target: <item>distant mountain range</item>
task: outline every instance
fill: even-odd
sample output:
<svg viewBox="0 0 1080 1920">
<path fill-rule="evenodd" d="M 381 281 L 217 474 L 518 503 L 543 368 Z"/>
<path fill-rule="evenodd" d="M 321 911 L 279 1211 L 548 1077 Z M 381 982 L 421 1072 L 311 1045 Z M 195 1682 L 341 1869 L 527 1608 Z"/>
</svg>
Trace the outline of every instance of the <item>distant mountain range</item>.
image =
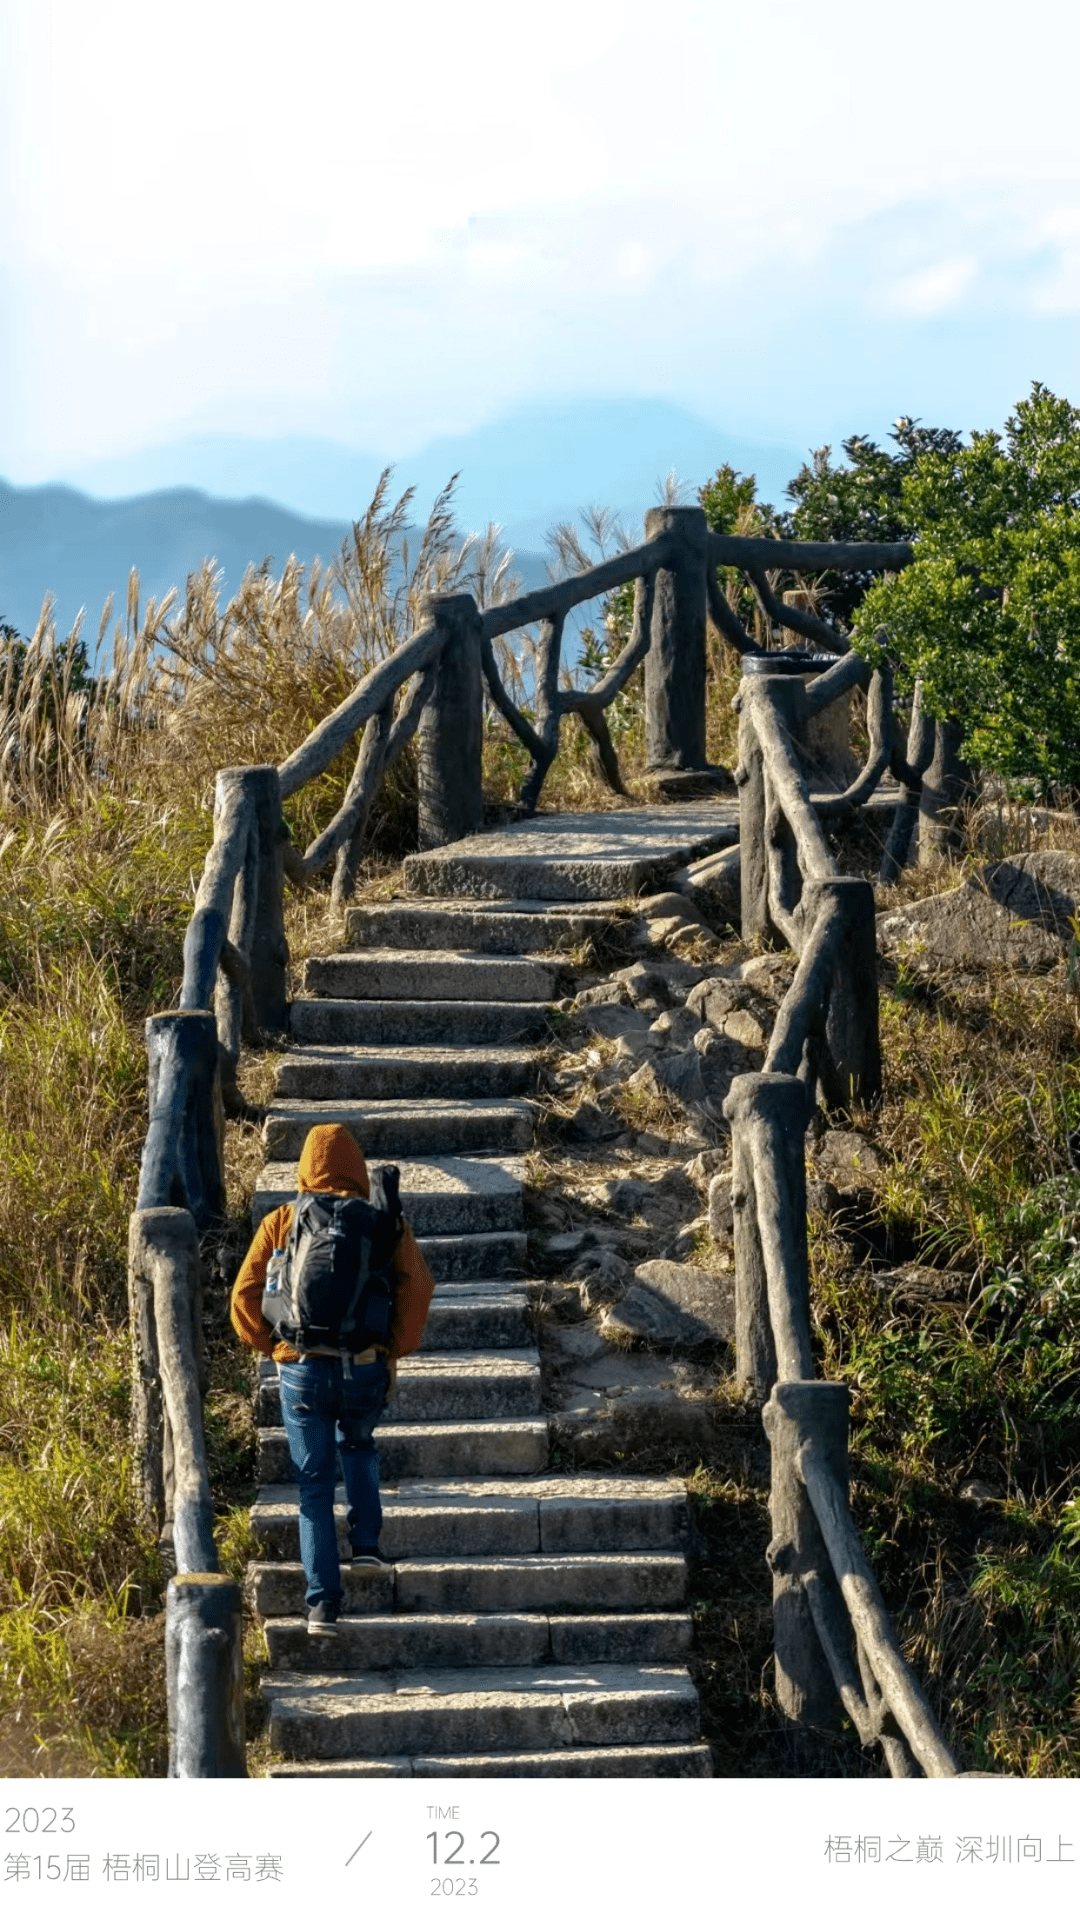
<svg viewBox="0 0 1080 1920">
<path fill-rule="evenodd" d="M 25 633 L 34 627 L 45 591 L 56 594 L 58 623 L 64 631 L 82 606 L 93 629 L 110 591 L 122 608 L 129 569 L 138 567 L 144 595 L 161 596 L 212 555 L 222 571 L 224 592 L 236 588 L 248 564 L 268 558 L 278 571 L 290 553 L 302 561 L 333 558 L 352 520 L 364 512 L 386 459 L 330 440 L 283 438 L 263 441 L 225 434 L 194 437 L 81 468 L 57 484 L 21 488 L 0 482 L 0 613 Z M 779 500 L 803 456 L 793 449 L 736 439 L 664 401 L 583 401 L 522 408 L 468 434 L 436 438 L 395 466 L 394 493 L 415 486 L 414 517 L 422 523 L 436 494 L 456 471 L 461 477 L 454 495 L 458 521 L 464 531 L 499 522 L 526 587 L 545 579 L 544 536 L 552 525 L 595 503 L 620 513 L 633 534 L 673 468 L 688 500 L 723 461 L 757 474 L 759 498 Z"/>
<path fill-rule="evenodd" d="M 224 592 L 235 590 L 250 562 L 270 557 L 278 569 L 291 552 L 307 563 L 317 556 L 332 559 L 349 527 L 343 522 L 313 522 L 263 500 L 221 501 L 193 489 L 173 489 L 117 501 L 94 500 L 66 485 L 17 488 L 0 481 L 0 614 L 25 635 L 34 629 L 46 591 L 56 596 L 58 631 L 67 632 L 80 608 L 86 608 L 86 628 L 93 637 L 106 597 L 112 592 L 122 616 L 130 568 L 139 568 L 143 603 L 151 595 L 160 598 L 174 585 L 182 592 L 188 575 L 211 555 L 224 573 Z"/>
</svg>

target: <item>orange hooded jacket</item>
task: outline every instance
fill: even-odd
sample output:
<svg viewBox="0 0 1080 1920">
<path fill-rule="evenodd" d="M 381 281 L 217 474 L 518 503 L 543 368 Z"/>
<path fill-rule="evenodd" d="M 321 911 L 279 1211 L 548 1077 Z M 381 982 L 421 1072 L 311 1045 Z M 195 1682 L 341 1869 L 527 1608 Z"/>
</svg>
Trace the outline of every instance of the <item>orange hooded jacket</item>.
<svg viewBox="0 0 1080 1920">
<path fill-rule="evenodd" d="M 283 1361 L 297 1361 L 298 1352 L 284 1341 L 275 1341 L 260 1309 L 267 1268 L 274 1250 L 285 1245 L 292 1223 L 292 1204 L 273 1209 L 261 1222 L 231 1290 L 231 1322 L 240 1339 L 261 1353 Z M 357 1141 L 346 1127 L 336 1124 L 313 1126 L 305 1141 L 298 1167 L 299 1189 L 304 1192 L 358 1193 L 369 1198 L 370 1184 L 365 1158 Z M 394 1257 L 395 1283 L 389 1354 L 392 1362 L 418 1348 L 435 1284 L 407 1222 Z"/>
</svg>

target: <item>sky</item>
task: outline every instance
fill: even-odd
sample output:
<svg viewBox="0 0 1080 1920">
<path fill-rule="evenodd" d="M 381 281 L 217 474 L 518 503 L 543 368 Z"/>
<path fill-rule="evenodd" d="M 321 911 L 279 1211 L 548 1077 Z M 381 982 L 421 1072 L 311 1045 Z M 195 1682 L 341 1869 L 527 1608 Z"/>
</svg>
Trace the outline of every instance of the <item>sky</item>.
<svg viewBox="0 0 1080 1920">
<path fill-rule="evenodd" d="M 545 0 L 542 7 L 488 0 L 388 5 L 367 0 L 186 0 L 182 8 L 149 7 L 141 0 L 5 0 L 0 12 L 0 476 L 28 485 L 190 435 L 324 436 L 398 460 L 438 435 L 467 432 L 527 403 L 643 396 L 665 399 L 733 434 L 808 448 L 862 430 L 881 438 L 901 411 L 960 429 L 998 424 L 1036 378 L 1080 401 L 1080 149 L 1074 112 L 1080 14 L 1073 0 L 914 0 L 888 11 L 856 0 Z"/>
</svg>

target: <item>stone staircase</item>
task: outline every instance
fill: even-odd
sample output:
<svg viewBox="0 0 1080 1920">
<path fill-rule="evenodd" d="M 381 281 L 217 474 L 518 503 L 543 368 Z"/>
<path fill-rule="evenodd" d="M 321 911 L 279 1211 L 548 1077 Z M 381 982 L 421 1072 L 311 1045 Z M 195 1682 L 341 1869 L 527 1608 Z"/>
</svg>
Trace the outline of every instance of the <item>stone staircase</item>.
<svg viewBox="0 0 1080 1920">
<path fill-rule="evenodd" d="M 271 1669 L 265 1683 L 275 1775 L 708 1775 L 696 1691 L 684 1664 L 692 1639 L 686 1603 L 686 1494 L 681 1480 L 552 1473 L 527 1285 L 521 1154 L 530 1145 L 537 1048 L 560 986 L 559 955 L 608 924 L 614 888 L 598 886 L 596 906 L 544 898 L 536 900 L 416 899 L 354 910 L 346 922 L 349 951 L 307 963 L 307 996 L 292 1005 L 293 1050 L 282 1057 L 266 1131 L 269 1158 L 258 1183 L 255 1217 L 296 1193 L 296 1159 L 309 1125 L 334 1120 L 353 1126 L 370 1160 L 400 1163 L 405 1207 L 438 1285 L 421 1352 L 401 1364 L 396 1392 L 377 1431 L 385 1514 L 381 1545 L 394 1563 L 389 1569 L 343 1569 L 345 1615 L 335 1639 L 307 1635 L 297 1516 L 273 1363 L 264 1363 L 259 1389 L 259 1493 L 252 1517 L 265 1555 L 248 1570 Z"/>
</svg>

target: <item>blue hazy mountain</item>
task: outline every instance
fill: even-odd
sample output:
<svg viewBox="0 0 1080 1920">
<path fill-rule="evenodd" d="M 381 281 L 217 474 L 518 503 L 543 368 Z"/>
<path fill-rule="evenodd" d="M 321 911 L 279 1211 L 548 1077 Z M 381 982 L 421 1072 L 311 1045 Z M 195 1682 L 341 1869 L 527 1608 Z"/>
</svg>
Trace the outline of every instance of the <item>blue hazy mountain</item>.
<svg viewBox="0 0 1080 1920">
<path fill-rule="evenodd" d="M 350 527 L 345 520 L 311 520 L 262 499 L 222 500 L 192 488 L 175 488 L 117 500 L 96 500 L 68 486 L 13 487 L 0 480 L 0 615 L 26 635 L 34 629 L 46 591 L 56 596 L 58 632 L 67 632 L 80 608 L 86 608 L 86 629 L 93 638 L 106 597 L 112 593 L 122 614 L 130 568 L 139 569 L 143 604 L 150 595 L 160 599 L 174 585 L 182 594 L 187 576 L 211 556 L 223 574 L 222 591 L 226 595 L 237 588 L 248 565 L 268 559 L 277 573 L 291 554 L 307 565 L 315 558 L 331 561 Z M 515 556 L 515 568 L 526 586 L 540 585 L 547 576 L 541 555 L 521 553 Z"/>
<path fill-rule="evenodd" d="M 778 501 L 804 455 L 794 448 L 736 437 L 663 400 L 580 400 L 523 406 L 467 433 L 441 436 L 393 461 L 395 490 L 416 487 L 416 517 L 423 520 L 437 491 L 458 472 L 457 513 L 464 529 L 481 529 L 496 520 L 512 545 L 539 551 L 552 522 L 574 516 L 582 506 L 600 505 L 619 511 L 636 532 L 644 509 L 656 501 L 658 485 L 673 468 L 692 500 L 694 490 L 724 461 L 757 476 L 759 497 Z M 394 456 L 326 439 L 293 437 L 261 440 L 211 433 L 80 468 L 64 477 L 96 496 L 126 496 L 162 488 L 197 487 L 223 499 L 259 496 L 320 520 L 353 520 L 364 511 L 380 472 Z"/>
<path fill-rule="evenodd" d="M 237 587 L 247 566 L 267 559 L 278 572 L 290 553 L 305 563 L 333 558 L 351 522 L 365 511 L 386 458 L 330 440 L 287 438 L 261 440 L 223 434 L 194 437 L 82 468 L 65 483 L 23 488 L 0 483 L 0 613 L 25 633 L 33 629 L 46 591 L 55 593 L 60 630 L 64 632 L 82 606 L 93 630 L 109 593 L 122 609 L 130 567 L 140 571 L 143 596 L 159 597 L 212 556 L 221 570 L 225 594 Z M 803 457 L 794 449 L 737 439 L 676 406 L 658 400 L 586 400 L 523 407 L 471 432 L 436 438 L 395 465 L 392 494 L 415 487 L 410 517 L 423 523 L 438 491 L 457 472 L 456 517 L 463 530 L 480 530 L 495 520 L 515 553 L 515 569 L 527 588 L 545 580 L 544 535 L 553 524 L 595 504 L 619 512 L 633 535 L 673 469 L 688 500 L 723 460 L 757 475 L 759 498 L 778 500 Z"/>
</svg>

